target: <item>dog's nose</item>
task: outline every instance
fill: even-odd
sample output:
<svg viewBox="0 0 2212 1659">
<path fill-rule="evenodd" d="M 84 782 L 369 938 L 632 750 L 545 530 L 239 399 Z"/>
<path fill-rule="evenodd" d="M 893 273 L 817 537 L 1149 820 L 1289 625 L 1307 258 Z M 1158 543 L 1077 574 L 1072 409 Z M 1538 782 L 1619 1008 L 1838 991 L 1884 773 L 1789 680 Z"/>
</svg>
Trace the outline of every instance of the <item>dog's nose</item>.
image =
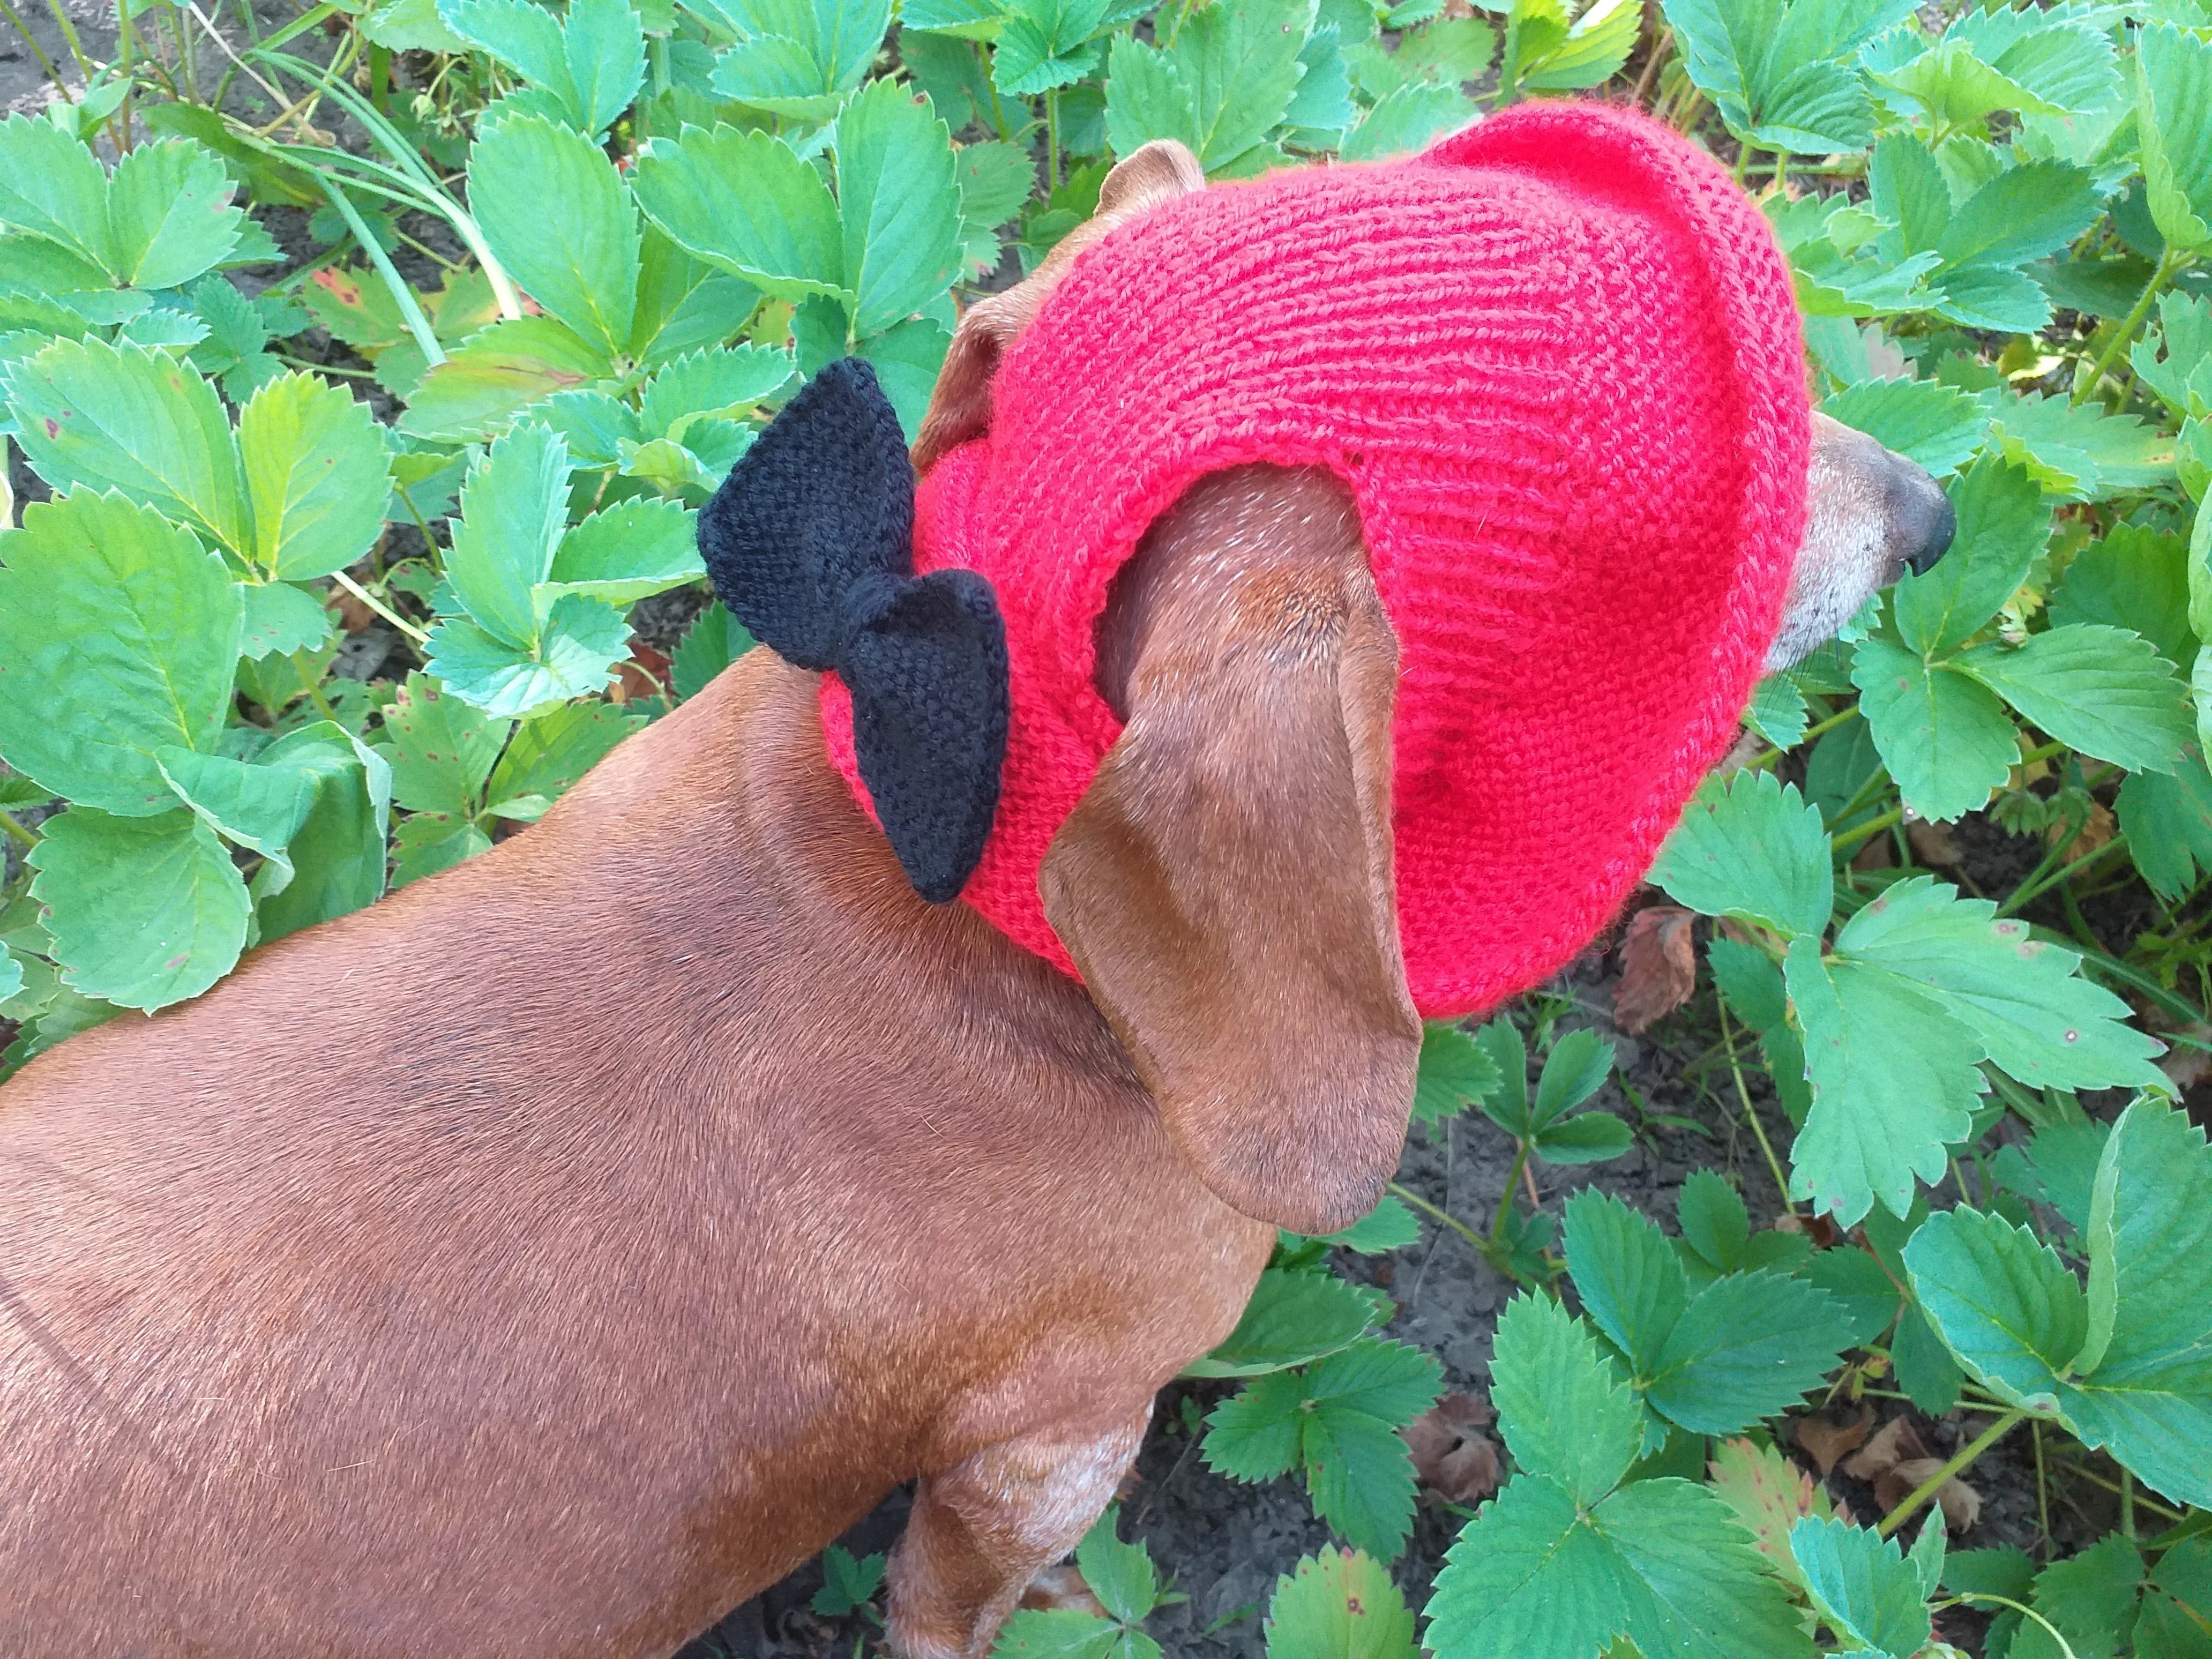
<svg viewBox="0 0 2212 1659">
<path fill-rule="evenodd" d="M 1956 513 L 1943 489 L 1921 466 L 1894 455 L 1889 490 L 1892 544 L 1903 563 L 1917 574 L 1925 574 L 1943 556 L 1952 544 L 1956 530 Z"/>
</svg>

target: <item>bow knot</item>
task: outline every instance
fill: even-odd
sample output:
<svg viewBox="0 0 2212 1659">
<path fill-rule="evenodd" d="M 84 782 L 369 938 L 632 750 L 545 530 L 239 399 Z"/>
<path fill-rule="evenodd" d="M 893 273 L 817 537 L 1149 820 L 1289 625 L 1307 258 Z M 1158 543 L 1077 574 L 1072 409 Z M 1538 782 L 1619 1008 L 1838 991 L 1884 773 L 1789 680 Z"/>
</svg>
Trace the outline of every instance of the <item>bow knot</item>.
<svg viewBox="0 0 2212 1659">
<path fill-rule="evenodd" d="M 990 583 L 977 573 L 954 568 L 913 575 L 914 473 L 897 417 L 866 362 L 850 357 L 829 365 L 793 398 L 732 471 L 699 518 L 700 552 L 718 594 L 753 635 L 799 668 L 837 673 L 852 696 L 855 759 L 883 830 L 918 893 L 933 903 L 955 898 L 979 860 L 996 811 L 1010 713 L 1004 623 Z"/>
</svg>

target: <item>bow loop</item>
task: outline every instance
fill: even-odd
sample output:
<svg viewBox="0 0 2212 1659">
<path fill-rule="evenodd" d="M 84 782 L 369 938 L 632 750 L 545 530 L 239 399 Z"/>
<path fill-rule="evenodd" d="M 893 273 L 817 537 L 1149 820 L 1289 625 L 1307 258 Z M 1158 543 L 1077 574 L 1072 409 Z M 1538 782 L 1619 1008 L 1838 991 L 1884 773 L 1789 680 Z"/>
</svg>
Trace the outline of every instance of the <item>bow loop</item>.
<svg viewBox="0 0 2212 1659">
<path fill-rule="evenodd" d="M 897 417 L 865 361 L 849 358 L 827 366 L 789 402 L 731 472 L 700 517 L 700 551 L 718 594 L 755 636 L 799 668 L 836 672 L 853 696 L 855 759 L 883 830 L 919 894 L 935 903 L 956 897 L 979 860 L 996 811 L 1010 713 L 1004 623 L 990 583 L 972 570 L 948 569 L 913 576 L 914 475 Z"/>
</svg>

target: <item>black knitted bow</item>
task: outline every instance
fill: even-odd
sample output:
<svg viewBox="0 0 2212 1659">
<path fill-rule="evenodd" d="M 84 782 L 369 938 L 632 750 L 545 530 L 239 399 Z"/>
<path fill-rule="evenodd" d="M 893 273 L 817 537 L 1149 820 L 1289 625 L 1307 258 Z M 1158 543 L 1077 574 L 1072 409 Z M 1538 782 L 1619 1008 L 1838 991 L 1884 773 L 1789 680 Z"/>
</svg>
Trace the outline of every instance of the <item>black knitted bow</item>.
<svg viewBox="0 0 2212 1659">
<path fill-rule="evenodd" d="M 918 892 L 933 903 L 957 897 L 981 856 L 997 806 L 1009 718 L 1008 668 L 1003 622 L 989 581 L 973 571 L 952 568 L 912 575 L 915 477 L 898 419 L 866 362 L 852 357 L 829 365 L 793 398 L 732 470 L 699 518 L 699 549 L 714 586 L 731 611 L 761 641 L 801 669 L 836 672 L 852 695 L 857 764 L 890 844 Z"/>
</svg>

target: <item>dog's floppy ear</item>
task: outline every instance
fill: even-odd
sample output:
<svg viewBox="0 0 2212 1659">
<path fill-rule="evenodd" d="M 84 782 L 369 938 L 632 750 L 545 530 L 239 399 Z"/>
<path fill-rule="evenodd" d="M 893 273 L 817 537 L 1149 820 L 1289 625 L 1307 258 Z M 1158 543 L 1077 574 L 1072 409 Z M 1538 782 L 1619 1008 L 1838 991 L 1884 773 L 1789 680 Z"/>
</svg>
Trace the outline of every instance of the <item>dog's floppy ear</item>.
<svg viewBox="0 0 2212 1659">
<path fill-rule="evenodd" d="M 1102 183 L 1098 207 L 1091 218 L 1058 243 L 1034 272 L 1013 287 L 970 305 L 960 319 L 913 450 L 915 465 L 924 471 L 947 450 L 989 429 L 991 408 L 990 387 L 1002 353 L 1024 329 L 1079 253 L 1115 226 L 1167 199 L 1206 187 L 1202 168 L 1188 148 L 1173 140 L 1154 140 L 1140 147 L 1115 167 Z"/>
<path fill-rule="evenodd" d="M 1306 1234 L 1335 1231 L 1371 1208 L 1400 1158 L 1418 1063 L 1421 1028 L 1408 994 L 1395 912 L 1390 738 L 1397 644 L 1369 574 L 1350 501 L 1326 475 L 1253 467 L 1202 483 L 1167 517 L 1124 573 L 1102 629 L 1101 686 L 1113 702 L 1126 685 L 1127 727 L 1047 853 L 1039 882 L 1046 913 L 1162 1110 L 1170 1133 L 1212 1192 L 1243 1212 Z"/>
<path fill-rule="evenodd" d="M 896 416 L 863 359 L 830 363 L 785 406 L 727 477 L 699 518 L 702 559 L 720 598 L 757 637 L 799 668 L 836 671 L 852 696 L 855 761 L 886 837 L 919 894 L 935 903 L 956 897 L 979 860 L 996 812 L 1011 701 L 1003 622 L 989 581 L 965 568 L 911 574 L 915 479 Z"/>
</svg>

